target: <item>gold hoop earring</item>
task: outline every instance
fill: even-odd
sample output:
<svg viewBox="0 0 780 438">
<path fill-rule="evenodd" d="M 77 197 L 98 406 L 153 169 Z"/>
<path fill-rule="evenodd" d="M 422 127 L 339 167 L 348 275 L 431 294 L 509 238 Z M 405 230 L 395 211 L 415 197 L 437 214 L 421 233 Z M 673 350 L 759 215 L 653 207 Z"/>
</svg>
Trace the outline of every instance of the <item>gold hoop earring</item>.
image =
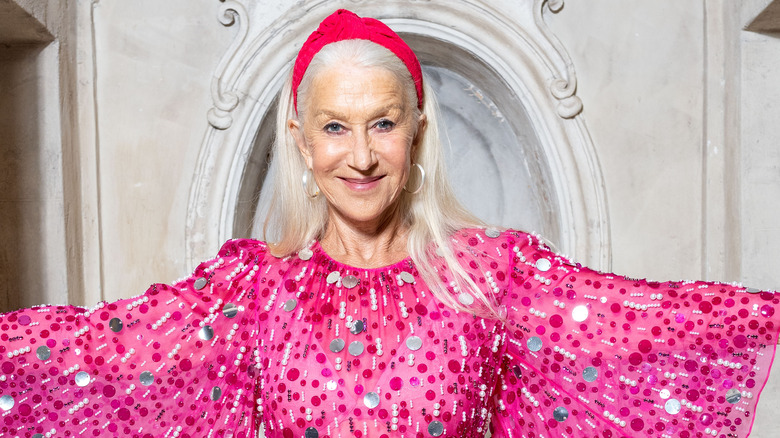
<svg viewBox="0 0 780 438">
<path fill-rule="evenodd" d="M 412 166 L 417 168 L 419 171 L 421 176 L 420 179 L 420 183 L 417 189 L 411 191 L 406 188 L 406 186 L 405 185 L 403 189 L 412 195 L 417 194 L 421 191 L 424 185 L 426 176 L 425 172 L 423 168 L 420 164 L 416 163 L 415 162 Z"/>
<path fill-rule="evenodd" d="M 320 193 L 319 188 L 314 180 L 313 174 L 311 170 L 307 168 L 303 173 L 302 178 L 302 184 L 304 192 L 311 200 L 317 198 Z M 313 193 L 309 187 L 309 186 L 310 181 L 313 186 L 314 190 Z"/>
</svg>

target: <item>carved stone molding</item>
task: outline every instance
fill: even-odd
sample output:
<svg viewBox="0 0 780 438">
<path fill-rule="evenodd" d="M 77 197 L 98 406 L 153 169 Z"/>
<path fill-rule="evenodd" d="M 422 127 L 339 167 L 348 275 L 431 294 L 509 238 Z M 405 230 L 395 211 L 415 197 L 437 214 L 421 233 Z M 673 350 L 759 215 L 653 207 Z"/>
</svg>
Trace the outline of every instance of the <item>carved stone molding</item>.
<svg viewBox="0 0 780 438">
<path fill-rule="evenodd" d="M 560 41 L 552 34 L 544 20 L 546 14 L 562 12 L 563 0 L 490 1 L 478 0 L 455 2 L 447 0 L 412 1 L 390 0 L 380 2 L 311 0 L 299 2 L 292 7 L 282 0 L 260 5 L 235 0 L 225 2 L 220 11 L 220 22 L 227 26 L 238 24 L 237 35 L 216 69 L 212 83 L 213 107 L 209 112 L 209 124 L 201 148 L 189 200 L 186 235 L 188 264 L 192 265 L 210 254 L 226 239 L 245 231 L 232 229 L 239 193 L 260 126 L 279 91 L 301 44 L 322 19 L 338 7 L 348 7 L 360 15 L 381 18 L 403 36 L 469 53 L 499 76 L 518 104 L 525 107 L 540 145 L 535 153 L 548 169 L 552 207 L 560 232 L 558 244 L 561 251 L 597 268 L 608 269 L 610 265 L 610 237 L 604 181 L 591 138 L 581 114 L 583 105 L 576 93 L 576 75 L 572 62 Z"/>
</svg>

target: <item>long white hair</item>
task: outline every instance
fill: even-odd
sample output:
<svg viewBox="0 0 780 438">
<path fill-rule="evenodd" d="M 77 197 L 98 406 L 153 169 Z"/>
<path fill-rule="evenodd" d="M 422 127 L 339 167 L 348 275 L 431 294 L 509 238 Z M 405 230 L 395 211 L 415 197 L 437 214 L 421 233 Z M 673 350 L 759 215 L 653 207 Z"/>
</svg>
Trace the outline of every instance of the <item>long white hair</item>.
<svg viewBox="0 0 780 438">
<path fill-rule="evenodd" d="M 433 90 L 424 82 L 424 100 L 422 112 L 426 115 L 427 125 L 411 160 L 425 169 L 425 180 L 419 193 L 413 195 L 404 191 L 399 200 L 403 224 L 408 227 L 407 250 L 422 278 L 436 297 L 451 308 L 498 317 L 494 301 L 484 294 L 455 258 L 450 237 L 459 229 L 485 226 L 482 222 L 466 210 L 457 199 L 446 176 L 442 146 L 439 136 L 439 110 Z M 272 199 L 264 227 L 264 236 L 268 241 L 270 229 L 274 231 L 275 243 L 269 244 L 270 251 L 277 256 L 288 256 L 306 247 L 314 240 L 322 237 L 326 229 L 328 217 L 327 203 L 323 196 L 312 199 L 305 193 L 301 180 L 307 166 L 288 128 L 288 119 L 297 119 L 302 127 L 306 123 L 297 116 L 304 114 L 308 90 L 314 77 L 325 68 L 346 63 L 363 67 L 382 68 L 390 72 L 399 80 L 407 94 L 407 102 L 414 103 L 415 113 L 412 120 L 417 120 L 420 112 L 413 80 L 406 66 L 388 49 L 367 40 L 346 40 L 327 45 L 314 56 L 298 88 L 298 114 L 294 108 L 290 74 L 281 92 L 276 121 L 276 137 L 273 148 L 272 166 L 275 166 Z M 466 309 L 447 288 L 434 268 L 434 258 L 442 257 L 451 274 L 454 290 L 469 291 L 485 305 Z M 406 185 L 417 188 L 421 181 L 413 171 Z"/>
</svg>

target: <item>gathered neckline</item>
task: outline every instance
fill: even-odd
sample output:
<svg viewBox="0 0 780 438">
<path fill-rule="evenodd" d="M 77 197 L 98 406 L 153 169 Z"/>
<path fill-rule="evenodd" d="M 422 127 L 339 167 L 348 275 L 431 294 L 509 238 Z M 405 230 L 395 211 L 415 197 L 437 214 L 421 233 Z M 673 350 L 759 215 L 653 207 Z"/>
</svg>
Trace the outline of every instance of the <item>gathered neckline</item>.
<svg viewBox="0 0 780 438">
<path fill-rule="evenodd" d="M 410 255 L 398 261 L 387 265 L 372 268 L 368 268 L 350 265 L 339 261 L 327 253 L 321 245 L 320 241 L 316 240 L 310 249 L 315 255 L 318 254 L 320 258 L 331 262 L 334 266 L 338 266 L 339 268 L 359 270 L 367 272 L 380 271 L 386 271 L 396 269 L 406 270 L 414 267 L 414 263 Z"/>
</svg>

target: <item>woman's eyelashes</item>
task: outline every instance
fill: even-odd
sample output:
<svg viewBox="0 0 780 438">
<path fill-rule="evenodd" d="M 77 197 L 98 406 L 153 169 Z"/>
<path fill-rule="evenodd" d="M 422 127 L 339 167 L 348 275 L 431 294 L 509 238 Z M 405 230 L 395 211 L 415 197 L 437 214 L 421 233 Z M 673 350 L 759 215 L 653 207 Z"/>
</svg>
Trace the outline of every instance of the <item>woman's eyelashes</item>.
<svg viewBox="0 0 780 438">
<path fill-rule="evenodd" d="M 375 123 L 372 128 L 382 132 L 387 132 L 392 130 L 397 124 L 391 120 L 387 119 L 381 119 Z M 340 134 L 344 133 L 347 129 L 342 124 L 335 122 L 330 122 L 325 125 L 323 129 L 326 132 L 330 134 Z"/>
</svg>

